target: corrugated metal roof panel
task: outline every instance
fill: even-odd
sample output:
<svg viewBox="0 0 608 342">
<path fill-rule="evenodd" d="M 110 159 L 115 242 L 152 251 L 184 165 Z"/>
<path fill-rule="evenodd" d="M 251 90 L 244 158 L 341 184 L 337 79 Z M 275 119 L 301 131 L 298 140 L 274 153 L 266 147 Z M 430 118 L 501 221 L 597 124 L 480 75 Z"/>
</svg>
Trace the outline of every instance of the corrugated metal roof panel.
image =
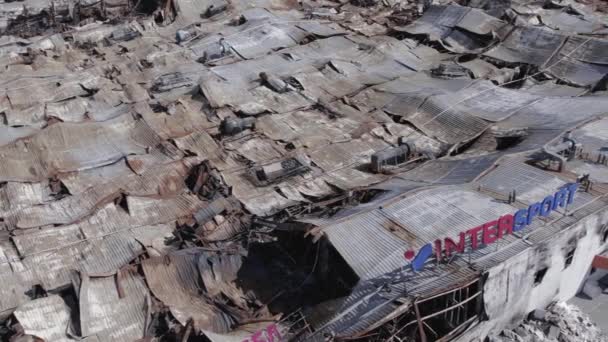
<svg viewBox="0 0 608 342">
<path fill-rule="evenodd" d="M 406 265 L 402 253 L 409 249 L 416 249 L 439 238 L 450 237 L 454 239 L 462 232 L 496 219 L 503 215 L 515 212 L 517 208 L 498 202 L 487 196 L 459 186 L 450 186 L 423 190 L 404 198 L 382 204 L 382 209 L 375 209 L 346 218 L 328 226 L 324 230 L 331 242 L 360 277 L 371 278 Z"/>
<path fill-rule="evenodd" d="M 584 205 L 579 205 L 577 209 L 573 209 L 568 215 L 559 218 L 546 226 L 531 232 L 526 237 L 526 239 L 534 243 L 540 243 L 550 239 L 560 232 L 567 229 L 580 220 L 586 217 L 596 211 L 601 210 L 608 205 L 608 199 L 604 198 L 598 198 L 587 201 Z"/>
<path fill-rule="evenodd" d="M 499 126 L 525 127 L 543 129 L 566 129 L 572 126 L 576 123 L 606 113 L 608 106 L 608 98 L 602 97 L 546 97 L 523 108 L 504 121 Z M 571 114 L 576 112 L 576 116 Z"/>
<path fill-rule="evenodd" d="M 151 258 L 143 261 L 142 266 L 148 285 L 155 296 L 168 306 L 177 320 L 185 326 L 191 318 L 196 328 L 200 330 L 207 330 L 219 333 L 225 333 L 230 331 L 233 322 L 232 317 L 210 303 L 205 298 L 200 296 L 202 284 L 198 266 L 199 258 L 206 263 L 206 258 L 201 250 L 194 249 L 178 251 L 163 258 Z"/>
<path fill-rule="evenodd" d="M 512 206 L 498 202 L 487 196 L 461 186 L 445 186 L 421 191 L 385 207 L 384 210 L 413 234 L 425 242 L 433 242 L 436 238 L 449 237 L 456 238 L 459 233 L 493 220 L 501 216 L 516 211 Z"/>
<path fill-rule="evenodd" d="M 121 267 L 127 264 L 144 251 L 142 245 L 126 231 L 101 238 L 85 240 L 79 230 L 71 225 L 66 227 L 44 230 L 37 233 L 26 234 L 12 237 L 23 259 L 24 265 L 35 273 L 47 291 L 63 287 L 71 284 L 71 272 L 77 270 L 87 274 L 95 275 L 104 274 L 112 274 Z"/>
<path fill-rule="evenodd" d="M 329 240 L 355 272 L 362 278 L 372 278 L 392 270 L 404 263 L 403 253 L 409 245 L 384 228 L 392 223 L 375 210 L 342 221 L 327 227 L 324 231 Z"/>
<path fill-rule="evenodd" d="M 27 295 L 27 291 L 31 290 L 34 285 L 38 283 L 36 276 L 31 270 L 12 271 L 7 269 L 9 267 L 2 267 L 3 270 L 0 273 L 0 295 L 0 319 L 6 318 L 17 307 L 21 304 L 29 301 L 32 299 Z M 9 264 L 5 264 L 0 256 L 0 260 L 3 264 L 2 266 L 9 266 Z"/>
<path fill-rule="evenodd" d="M 56 224 L 69 224 L 81 219 L 97 209 L 101 203 L 107 202 L 122 193 L 132 196 L 152 196 L 156 195 L 169 196 L 183 191 L 185 187 L 185 179 L 189 170 L 183 160 L 167 164 L 158 165 L 144 172 L 140 175 L 133 173 L 126 175 L 117 175 L 117 178 L 106 179 L 104 183 L 97 183 L 80 193 L 43 205 L 32 206 L 15 211 L 7 219 L 19 228 L 30 228 Z"/>
<path fill-rule="evenodd" d="M 515 189 L 517 200 L 532 203 L 542 201 L 546 196 L 554 194 L 561 187 L 567 183 L 556 175 L 544 171 L 524 163 L 520 160 L 512 159 L 502 159 L 498 166 L 480 179 L 476 183 L 482 186 L 483 189 L 487 188 L 506 196 Z"/>
<path fill-rule="evenodd" d="M 602 119 L 594 121 L 572 131 L 572 138 L 578 143 L 582 144 L 585 151 L 600 151 L 606 147 L 606 143 L 608 139 L 608 118 L 602 118 Z"/>
<path fill-rule="evenodd" d="M 81 281 L 79 294 L 80 324 L 83 336 L 96 336 L 99 341 L 133 341 L 143 338 L 147 322 L 149 321 L 148 314 L 151 304 L 148 290 L 143 280 L 138 276 L 128 271 L 120 271 L 117 276 L 89 278 L 85 276 Z"/>
<path fill-rule="evenodd" d="M 153 137 L 147 128 L 129 115 L 124 115 L 105 122 L 93 122 L 77 124 L 69 123 L 60 123 L 52 125 L 23 141 L 26 147 L 22 144 L 13 144 L 0 147 L 0 154 L 11 160 L 11 163 L 3 163 L 0 167 L 0 181 L 39 181 L 50 177 L 59 172 L 67 172 L 87 169 L 110 164 L 129 154 L 146 154 L 146 147 L 155 146 L 159 142 L 158 137 Z"/>
<path fill-rule="evenodd" d="M 487 270 L 522 252 L 526 249 L 531 247 L 530 245 L 521 239 L 518 239 L 505 246 L 502 247 L 493 253 L 480 257 L 472 262 L 473 267 L 481 271 Z"/>
<path fill-rule="evenodd" d="M 339 336 L 350 336 L 360 333 L 391 313 L 401 304 L 395 300 L 405 296 L 409 297 L 426 296 L 445 291 L 465 282 L 475 279 L 480 273 L 468 267 L 465 262 L 457 260 L 448 265 L 444 264 L 433 267 L 429 267 L 420 272 L 414 274 L 408 269 L 397 269 L 374 278 L 361 281 L 353 290 L 350 296 L 346 299 L 335 317 L 331 319 L 315 332 L 315 336 L 328 332 L 331 332 Z"/>
<path fill-rule="evenodd" d="M 490 154 L 465 158 L 444 158 L 430 161 L 411 171 L 402 173 L 397 177 L 413 180 L 450 185 L 451 184 L 460 184 L 470 182 L 493 165 L 502 154 L 497 153 Z"/>
<path fill-rule="evenodd" d="M 67 336 L 74 336 L 73 326 L 70 319 L 71 310 L 60 296 L 56 295 L 52 295 L 47 297 L 36 299 L 21 305 L 15 310 L 14 314 L 20 324 L 23 328 L 25 334 L 37 337 L 45 341 L 62 342 L 75 341 Z"/>
</svg>

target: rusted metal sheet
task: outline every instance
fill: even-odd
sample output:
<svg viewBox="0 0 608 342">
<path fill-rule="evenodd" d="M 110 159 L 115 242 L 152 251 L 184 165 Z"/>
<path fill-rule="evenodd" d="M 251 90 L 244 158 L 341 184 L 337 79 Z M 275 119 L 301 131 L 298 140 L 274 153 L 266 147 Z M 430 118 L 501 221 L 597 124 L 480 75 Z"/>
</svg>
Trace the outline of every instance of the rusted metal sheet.
<svg viewBox="0 0 608 342">
<path fill-rule="evenodd" d="M 599 255 L 595 256 L 592 263 L 592 267 L 600 269 L 604 269 L 604 270 L 608 269 L 608 257 L 602 255 Z"/>
<path fill-rule="evenodd" d="M 39 238 L 36 234 L 29 234 L 14 238 L 23 248 L 24 265 L 29 269 L 33 270 L 41 282 L 44 288 L 48 290 L 63 288 L 71 284 L 71 273 L 76 270 L 88 275 L 101 275 L 114 274 L 117 270 L 126 265 L 143 252 L 143 248 L 141 244 L 126 234 L 116 234 L 103 238 L 85 240 L 72 237 L 61 237 L 59 241 L 47 240 L 53 244 L 43 245 L 38 244 L 38 248 L 30 241 Z M 72 243 L 61 243 L 69 238 Z M 30 245 L 29 249 L 25 249 L 26 243 Z"/>
<path fill-rule="evenodd" d="M 202 290 L 199 278 L 206 273 L 201 267 L 207 263 L 206 256 L 202 253 L 195 250 L 185 250 L 160 258 L 153 258 L 145 260 L 142 264 L 146 280 L 153 294 L 169 307 L 172 313 L 184 327 L 191 318 L 196 328 L 219 333 L 224 333 L 230 331 L 234 319 L 221 309 L 213 305 L 207 298 L 199 296 Z"/>
<path fill-rule="evenodd" d="M 124 116 L 102 123 L 85 123 L 81 124 L 61 123 L 53 125 L 22 141 L 0 148 L 0 153 L 10 162 L 0 165 L 0 180 L 7 181 L 37 181 L 57 173 L 81 170 L 110 164 L 127 155 L 133 153 L 144 154 L 146 147 L 153 146 L 158 142 L 157 137 L 144 125 L 127 116 Z"/>
</svg>

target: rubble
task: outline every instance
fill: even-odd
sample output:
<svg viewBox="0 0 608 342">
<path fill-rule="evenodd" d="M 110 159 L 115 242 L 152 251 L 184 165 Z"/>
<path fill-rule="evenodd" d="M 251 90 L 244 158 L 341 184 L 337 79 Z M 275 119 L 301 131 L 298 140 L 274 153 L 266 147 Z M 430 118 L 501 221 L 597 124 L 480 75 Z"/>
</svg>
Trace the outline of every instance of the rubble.
<svg viewBox="0 0 608 342">
<path fill-rule="evenodd" d="M 591 321 L 589 317 L 574 305 L 561 302 L 552 303 L 547 309 L 546 315 L 539 316 L 536 313 L 530 316 L 529 320 L 525 321 L 516 328 L 512 330 L 504 330 L 500 335 L 488 337 L 490 341 L 502 342 L 525 341 L 537 341 L 541 342 L 558 341 L 562 342 L 587 341 L 592 341 L 603 342 L 608 341 L 608 336 L 604 333 Z"/>
</svg>

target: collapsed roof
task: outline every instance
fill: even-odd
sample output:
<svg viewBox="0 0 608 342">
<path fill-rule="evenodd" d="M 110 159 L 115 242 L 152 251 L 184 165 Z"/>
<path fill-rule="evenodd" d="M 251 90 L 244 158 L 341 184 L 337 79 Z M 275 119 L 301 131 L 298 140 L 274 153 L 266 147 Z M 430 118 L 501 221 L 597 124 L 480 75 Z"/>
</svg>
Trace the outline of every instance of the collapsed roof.
<svg viewBox="0 0 608 342">
<path fill-rule="evenodd" d="M 200 335 L 212 341 L 241 341 L 255 334 L 273 335 L 270 324 L 277 322 L 277 334 L 294 340 L 360 336 L 386 323 L 417 297 L 475 283 L 482 271 L 542 241 L 591 212 L 607 206 L 607 125 L 608 22 L 604 13 L 574 1 L 553 1 L 543 6 L 522 1 L 481 0 L 458 4 L 447 1 L 433 5 L 393 1 L 240 1 L 208 0 L 62 2 L 28 1 L 0 2 L 0 157 L 0 318 L 5 323 L 0 335 L 21 338 L 32 336 L 49 341 L 90 340 L 129 341 L 152 337 L 174 339 Z M 586 175 L 596 186 L 577 197 L 567 216 L 558 211 L 496 244 L 470 252 L 466 256 L 414 274 L 406 265 L 402 252 L 525 207 L 581 175 Z M 551 151 L 570 138 L 578 147 L 567 157 Z M 537 161 L 561 164 L 558 171 L 538 168 Z M 514 190 L 518 200 L 504 202 Z M 307 303 L 305 293 L 319 295 Z"/>
</svg>

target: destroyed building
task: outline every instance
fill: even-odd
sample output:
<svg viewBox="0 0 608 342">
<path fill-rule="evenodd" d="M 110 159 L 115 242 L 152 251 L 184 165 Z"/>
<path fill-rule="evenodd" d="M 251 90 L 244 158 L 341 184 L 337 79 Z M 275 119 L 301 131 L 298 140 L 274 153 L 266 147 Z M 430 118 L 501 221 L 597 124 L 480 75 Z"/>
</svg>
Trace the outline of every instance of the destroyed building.
<svg viewBox="0 0 608 342">
<path fill-rule="evenodd" d="M 576 295 L 596 258 L 608 249 L 608 7 L 600 1 L 553 0 L 543 1 L 513 0 L 414 1 L 400 0 L 40 0 L 0 1 L 0 338 L 4 341 L 342 341 L 477 341 L 517 325 L 533 310 Z"/>
</svg>

